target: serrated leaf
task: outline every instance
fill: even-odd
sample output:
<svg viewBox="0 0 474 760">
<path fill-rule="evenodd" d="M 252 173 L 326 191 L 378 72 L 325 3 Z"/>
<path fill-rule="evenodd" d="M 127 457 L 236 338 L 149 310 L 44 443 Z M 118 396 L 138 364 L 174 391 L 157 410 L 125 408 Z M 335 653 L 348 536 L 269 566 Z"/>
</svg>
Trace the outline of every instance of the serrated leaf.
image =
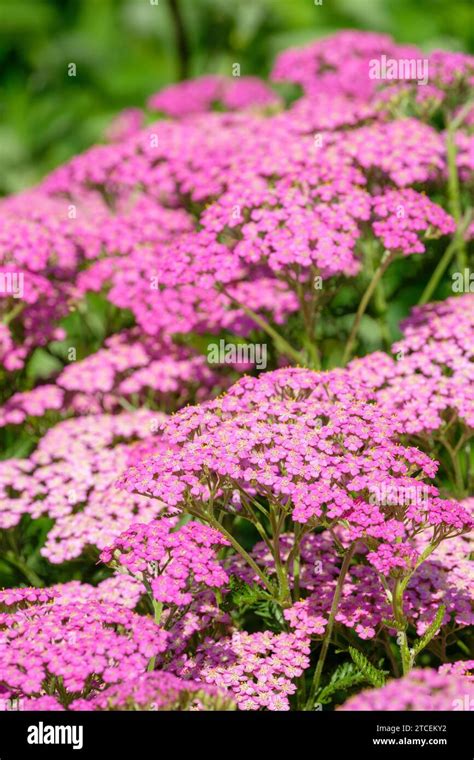
<svg viewBox="0 0 474 760">
<path fill-rule="evenodd" d="M 417 656 L 430 642 L 434 637 L 440 628 L 446 611 L 446 606 L 442 604 L 439 608 L 432 622 L 425 631 L 424 635 L 415 641 L 412 648 L 415 656 Z"/>
<path fill-rule="evenodd" d="M 317 701 L 323 704 L 327 704 L 334 693 L 340 690 L 346 690 L 352 687 L 366 682 L 366 678 L 362 673 L 358 672 L 341 680 L 335 684 L 329 684 L 325 687 L 322 690 L 317 697 Z"/>
<path fill-rule="evenodd" d="M 335 671 L 331 674 L 330 682 L 321 689 L 317 695 L 317 701 L 324 705 L 330 702 L 333 694 L 340 690 L 346 690 L 352 687 L 365 682 L 367 680 L 363 673 L 360 672 L 355 664 L 351 662 L 346 662 L 337 667 Z"/>
<path fill-rule="evenodd" d="M 353 647 L 349 647 L 350 656 L 357 667 L 369 683 L 376 687 L 385 686 L 387 671 L 381 671 L 370 663 L 363 653 Z"/>
<path fill-rule="evenodd" d="M 397 630 L 400 628 L 399 624 L 396 620 L 392 619 L 383 619 L 382 621 L 385 626 L 389 628 L 392 628 Z"/>
<path fill-rule="evenodd" d="M 335 669 L 331 675 L 329 684 L 334 684 L 348 676 L 352 675 L 356 672 L 356 665 L 352 662 L 346 661 L 340 665 Z"/>
<path fill-rule="evenodd" d="M 267 603 L 271 598 L 261 587 L 254 583 L 250 585 L 239 578 L 235 576 L 231 576 L 229 584 L 231 593 L 227 595 L 224 606 L 227 608 L 235 607 L 240 608 L 248 608 L 257 606 L 263 602 Z"/>
</svg>

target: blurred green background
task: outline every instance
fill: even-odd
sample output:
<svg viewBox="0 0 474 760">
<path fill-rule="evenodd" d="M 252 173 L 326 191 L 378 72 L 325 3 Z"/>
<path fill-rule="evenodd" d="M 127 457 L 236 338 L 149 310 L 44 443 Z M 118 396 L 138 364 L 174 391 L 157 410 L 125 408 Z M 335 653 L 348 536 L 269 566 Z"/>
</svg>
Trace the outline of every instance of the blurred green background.
<svg viewBox="0 0 474 760">
<path fill-rule="evenodd" d="M 114 0 L 0 0 L 0 194 L 10 193 L 35 183 L 49 170 L 100 139 L 109 120 L 125 106 L 143 106 L 148 95 L 182 76 L 194 76 L 209 72 L 230 73 L 232 62 L 240 62 L 242 74 L 267 74 L 277 53 L 288 46 L 300 44 L 343 28 L 367 29 L 391 33 L 397 41 L 415 43 L 428 50 L 438 47 L 469 52 L 474 50 L 474 0 L 324 0 L 321 6 L 313 0 Z M 77 77 L 68 77 L 68 63 L 76 63 Z"/>
</svg>

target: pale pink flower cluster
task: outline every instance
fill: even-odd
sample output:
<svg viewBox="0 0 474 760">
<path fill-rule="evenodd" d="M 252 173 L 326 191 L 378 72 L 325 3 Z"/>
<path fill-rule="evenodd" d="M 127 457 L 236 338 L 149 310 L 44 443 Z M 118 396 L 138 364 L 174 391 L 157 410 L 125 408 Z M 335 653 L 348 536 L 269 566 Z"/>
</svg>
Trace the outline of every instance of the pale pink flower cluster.
<svg viewBox="0 0 474 760">
<path fill-rule="evenodd" d="M 474 698 L 474 685 L 471 679 L 467 678 L 462 674 L 445 668 L 438 671 L 428 668 L 421 669 L 417 668 L 402 679 L 389 681 L 385 687 L 364 691 L 349 699 L 339 710 L 374 711 L 452 711 L 471 710 Z"/>
<path fill-rule="evenodd" d="M 103 548 L 138 518 L 148 522 L 160 513 L 162 506 L 155 500 L 120 492 L 115 486 L 117 474 L 127 466 L 134 451 L 134 442 L 152 436 L 154 428 L 165 419 L 164 415 L 143 409 L 136 412 L 108 415 L 91 415 L 61 422 L 46 433 L 29 459 L 11 459 L 0 463 L 0 485 L 3 503 L 0 527 L 7 529 L 17 525 L 23 516 L 28 514 L 34 519 L 46 514 L 56 520 L 41 553 L 52 562 L 58 563 L 78 557 L 87 546 Z"/>
<path fill-rule="evenodd" d="M 197 650 L 195 657 L 178 658 L 173 664 L 173 668 L 179 674 L 185 674 L 195 678 L 197 674 L 200 681 L 227 690 L 240 709 L 247 710 L 266 709 L 274 711 L 287 711 L 290 707 L 288 697 L 296 692 L 295 679 L 302 675 L 309 664 L 309 641 L 293 633 L 275 634 L 269 631 L 250 634 L 243 631 L 237 631 L 230 637 L 215 641 L 207 640 Z"/>
</svg>

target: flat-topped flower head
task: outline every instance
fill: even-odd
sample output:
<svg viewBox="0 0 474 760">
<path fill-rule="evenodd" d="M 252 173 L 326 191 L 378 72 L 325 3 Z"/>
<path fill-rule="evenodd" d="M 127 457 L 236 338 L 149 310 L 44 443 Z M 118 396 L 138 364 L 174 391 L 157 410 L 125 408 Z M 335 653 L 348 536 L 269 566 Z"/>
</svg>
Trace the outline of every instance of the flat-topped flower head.
<svg viewBox="0 0 474 760">
<path fill-rule="evenodd" d="M 296 692 L 295 679 L 301 676 L 309 665 L 309 646 L 308 641 L 292 633 L 275 634 L 269 631 L 251 633 L 237 631 L 230 637 L 217 641 L 207 640 L 198 648 L 194 657 L 184 657 L 172 664 L 178 675 L 192 678 L 217 687 L 227 692 L 241 710 L 252 710 L 265 709 L 275 711 L 286 711 L 290 709 L 289 697 Z"/>
<path fill-rule="evenodd" d="M 219 103 L 229 110 L 239 110 L 251 108 L 261 108 L 280 105 L 280 99 L 265 82 L 256 77 L 247 76 L 235 78 L 231 78 L 215 75 L 206 75 L 195 79 L 168 86 L 159 92 L 151 96 L 148 101 L 148 106 L 151 110 L 160 111 L 174 118 L 181 118 L 208 111 L 215 105 Z"/>
<path fill-rule="evenodd" d="M 302 48 L 291 48 L 278 55 L 271 77 L 276 81 L 289 81 L 300 85 L 307 94 L 316 95 L 320 92 L 327 94 L 343 94 L 369 100 L 376 90 L 379 80 L 370 77 L 370 60 L 379 59 L 383 55 L 394 59 L 419 57 L 422 53 L 416 47 L 396 45 L 388 35 L 350 30 L 345 30 L 325 39 L 315 41 Z"/>
<path fill-rule="evenodd" d="M 405 337 L 393 345 L 394 360 L 382 353 L 371 354 L 350 364 L 347 373 L 364 385 L 368 393 L 370 387 L 380 407 L 399 421 L 405 432 L 424 445 L 427 439 L 443 441 L 447 432 L 453 437 L 454 447 L 463 435 L 466 441 L 471 437 L 474 423 L 474 296 L 469 293 L 442 302 L 414 308 L 412 313 L 401 325 Z"/>
<path fill-rule="evenodd" d="M 105 684 L 112 684 L 145 672 L 150 658 L 165 650 L 167 634 L 148 617 L 142 617 L 123 607 L 90 601 L 82 603 L 35 605 L 2 618 L 0 625 L 0 680 L 5 686 L 10 697 L 40 697 L 48 693 L 67 706 L 72 699 L 90 690 L 99 689 Z M 55 683 L 63 685 L 57 689 Z"/>
<path fill-rule="evenodd" d="M 229 579 L 226 572 L 216 558 L 216 550 L 230 544 L 217 530 L 195 522 L 190 522 L 180 527 L 176 527 L 176 520 L 171 518 L 162 518 L 150 524 L 134 524 L 101 553 L 100 560 L 141 581 L 157 601 L 169 605 L 185 606 L 191 603 L 199 590 L 205 588 L 216 589 L 225 585 Z"/>
<path fill-rule="evenodd" d="M 373 498 L 374 491 L 407 492 L 423 480 L 434 476 L 438 465 L 419 450 L 401 445 L 392 416 L 382 414 L 375 404 L 355 398 L 349 386 L 343 399 L 336 397 L 331 390 L 332 373 L 315 373 L 308 370 L 280 370 L 258 379 L 244 378 L 218 399 L 198 407 L 188 407 L 171 418 L 163 427 L 164 436 L 174 447 L 160 452 L 129 469 L 118 483 L 129 491 L 161 499 L 170 507 L 206 516 L 208 499 L 218 500 L 221 509 L 246 516 L 254 497 L 273 503 L 295 522 L 309 526 L 342 522 L 349 527 L 352 540 L 364 537 L 374 542 L 373 562 L 382 562 L 382 555 L 377 552 L 378 542 L 392 544 L 394 536 L 401 540 L 423 529 L 435 530 L 437 539 L 464 532 L 472 523 L 470 515 L 456 502 L 441 499 L 433 486 L 426 485 L 427 499 L 405 500 L 395 506 Z M 412 561 L 402 546 L 383 550 L 386 563 L 408 566 Z M 335 373 L 335 388 L 339 387 L 340 377 Z"/>
</svg>

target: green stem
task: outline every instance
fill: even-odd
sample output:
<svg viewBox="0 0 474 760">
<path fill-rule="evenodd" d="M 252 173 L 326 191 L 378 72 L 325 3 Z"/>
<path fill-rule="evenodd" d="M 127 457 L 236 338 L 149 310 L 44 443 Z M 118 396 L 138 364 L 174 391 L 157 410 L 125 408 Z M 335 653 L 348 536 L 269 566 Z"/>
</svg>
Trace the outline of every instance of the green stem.
<svg viewBox="0 0 474 760">
<path fill-rule="evenodd" d="M 386 350 L 389 350 L 392 342 L 386 319 L 387 307 L 387 301 L 385 295 L 384 283 L 380 279 L 376 284 L 373 299 L 373 307 L 379 323 L 382 339 Z M 373 277 L 376 271 L 377 253 L 378 246 L 376 240 L 368 241 L 367 253 L 370 275 Z"/>
<path fill-rule="evenodd" d="M 210 524 L 224 535 L 229 541 L 238 554 L 246 561 L 260 579 L 268 591 L 275 600 L 278 601 L 278 597 L 277 590 L 255 562 L 229 531 L 227 531 L 221 523 L 208 513 L 206 513 L 204 517 Z"/>
<path fill-rule="evenodd" d="M 43 587 L 44 583 L 40 577 L 24 562 L 20 559 L 13 556 L 11 552 L 8 552 L 4 557 L 8 563 L 19 570 L 24 576 L 32 586 L 39 587 Z"/>
<path fill-rule="evenodd" d="M 316 344 L 310 341 L 307 342 L 306 347 L 308 354 L 309 364 L 309 368 L 319 370 L 321 369 L 321 360 Z M 307 362 L 304 363 L 307 364 Z"/>
<path fill-rule="evenodd" d="M 173 23 L 179 64 L 178 75 L 181 81 L 189 78 L 190 49 L 181 7 L 178 0 L 168 0 L 172 22 Z"/>
<path fill-rule="evenodd" d="M 400 649 L 403 675 L 405 675 L 410 671 L 414 664 L 414 659 L 411 654 L 406 633 L 408 622 L 405 616 L 403 604 L 403 598 L 404 592 L 411 578 L 418 568 L 439 545 L 439 539 L 428 545 L 422 553 L 411 572 L 402 579 L 397 579 L 392 596 L 392 606 L 394 619 L 398 625 L 398 632 L 401 636 Z"/>
<path fill-rule="evenodd" d="M 455 142 L 455 133 L 451 123 L 447 129 L 446 143 L 447 153 L 448 179 L 448 194 L 449 208 L 458 228 L 461 222 L 462 214 L 461 197 L 456 158 L 457 160 L 457 150 Z M 457 251 L 457 265 L 462 273 L 467 265 L 466 245 L 463 236 L 459 236 Z"/>
<path fill-rule="evenodd" d="M 293 588 L 293 592 L 295 601 L 299 601 L 300 591 L 300 554 L 299 550 L 294 554 L 293 563 L 293 577 L 294 581 Z"/>
<path fill-rule="evenodd" d="M 444 253 L 433 273 L 419 301 L 419 305 L 424 305 L 430 301 L 440 282 L 446 270 L 457 251 L 460 241 L 464 239 L 464 234 L 469 226 L 471 220 L 472 212 L 467 211 L 460 223 L 450 243 Z"/>
<path fill-rule="evenodd" d="M 467 495 L 465 490 L 464 479 L 458 454 L 452 447 L 448 441 L 442 438 L 442 442 L 449 455 L 452 466 L 456 491 L 456 496 L 461 499 Z"/>
<path fill-rule="evenodd" d="M 288 555 L 285 565 L 288 574 L 292 568 L 293 576 L 293 599 L 295 602 L 299 600 L 300 596 L 300 582 L 301 560 L 301 542 L 305 534 L 305 530 L 297 524 L 294 524 L 294 530 L 293 545 Z"/>
<path fill-rule="evenodd" d="M 338 578 L 335 591 L 332 602 L 330 612 L 326 629 L 318 662 L 315 671 L 308 701 L 305 710 L 312 710 L 316 695 L 318 691 L 326 657 L 330 642 L 344 582 L 346 576 L 355 550 L 355 541 L 347 551 L 344 558 Z"/>
<path fill-rule="evenodd" d="M 391 648 L 391 643 L 386 631 L 384 631 L 383 642 L 384 647 L 391 665 L 393 674 L 397 679 L 400 675 L 399 671 L 399 667 L 396 658 L 395 658 Z"/>
<path fill-rule="evenodd" d="M 151 594 L 150 594 L 154 612 L 154 620 L 157 625 L 159 625 L 163 609 L 163 603 L 157 602 Z M 153 656 L 150 660 L 147 667 L 147 672 L 151 672 L 155 669 L 156 656 Z"/>
<path fill-rule="evenodd" d="M 279 599 L 283 607 L 284 606 L 291 606 L 291 595 L 286 571 L 281 559 L 280 546 L 280 533 L 278 517 L 275 513 L 275 509 L 273 505 L 271 505 L 270 514 L 270 519 L 273 535 L 273 554 L 279 586 Z"/>
<path fill-rule="evenodd" d="M 305 287 L 299 282 L 297 288 L 299 302 L 304 324 L 306 337 L 305 347 L 308 352 L 311 368 L 321 370 L 321 356 L 316 342 L 315 331 L 315 318 L 316 310 L 314 305 L 315 297 L 311 294 L 311 301 L 308 305 L 305 295 Z"/>
<path fill-rule="evenodd" d="M 219 290 L 223 293 L 241 309 L 272 338 L 278 350 L 289 357 L 290 357 L 298 364 L 305 367 L 305 358 L 301 353 L 297 351 L 262 317 L 252 310 L 240 302 L 228 293 L 223 286 L 220 286 Z"/>
<path fill-rule="evenodd" d="M 394 590 L 392 603 L 394 618 L 398 625 L 398 634 L 397 638 L 399 643 L 403 675 L 405 675 L 411 670 L 411 659 L 406 632 L 407 623 L 403 609 L 403 599 L 404 585 L 397 579 Z"/>
<path fill-rule="evenodd" d="M 3 324 L 7 325 L 17 317 L 24 310 L 26 306 L 26 302 L 21 302 L 16 305 L 13 309 L 4 316 L 2 320 Z"/>
<path fill-rule="evenodd" d="M 465 103 L 463 107 L 460 110 L 455 118 L 451 120 L 451 124 L 450 125 L 453 131 L 456 131 L 462 124 L 467 116 L 474 107 L 474 98 Z"/>
<path fill-rule="evenodd" d="M 127 411 L 132 412 L 136 412 L 137 408 L 131 404 L 130 404 L 123 396 L 119 397 L 118 402 L 121 407 Z"/>
<path fill-rule="evenodd" d="M 343 357 L 343 363 L 346 364 L 350 359 L 352 355 L 355 341 L 357 337 L 362 318 L 375 291 L 383 275 L 395 257 L 394 252 L 385 251 L 380 263 L 373 276 L 360 302 L 348 340 L 345 349 Z"/>
</svg>

